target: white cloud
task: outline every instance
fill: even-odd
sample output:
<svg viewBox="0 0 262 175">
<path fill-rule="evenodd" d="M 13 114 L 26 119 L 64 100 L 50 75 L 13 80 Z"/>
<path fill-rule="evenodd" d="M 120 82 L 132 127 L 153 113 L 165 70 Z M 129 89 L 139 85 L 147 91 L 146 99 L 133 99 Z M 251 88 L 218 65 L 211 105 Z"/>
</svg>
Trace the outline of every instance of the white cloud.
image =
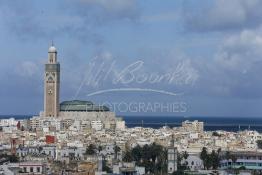
<svg viewBox="0 0 262 175">
<path fill-rule="evenodd" d="M 262 28 L 258 28 L 260 29 L 252 30 L 245 30 L 241 32 L 226 39 L 223 45 L 220 50 L 215 56 L 215 61 L 224 67 L 231 70 L 237 70 L 246 73 L 257 62 L 262 61 Z"/>
</svg>

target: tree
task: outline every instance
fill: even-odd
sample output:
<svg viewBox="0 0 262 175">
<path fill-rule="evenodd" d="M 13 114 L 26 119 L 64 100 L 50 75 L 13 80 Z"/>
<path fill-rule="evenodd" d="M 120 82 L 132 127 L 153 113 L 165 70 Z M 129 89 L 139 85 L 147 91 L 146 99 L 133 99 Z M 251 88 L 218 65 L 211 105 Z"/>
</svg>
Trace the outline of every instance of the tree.
<svg viewBox="0 0 262 175">
<path fill-rule="evenodd" d="M 256 143 L 257 143 L 257 147 L 260 149 L 262 149 L 262 140 L 257 140 Z"/>
<path fill-rule="evenodd" d="M 212 134 L 212 136 L 221 137 L 221 136 L 218 132 L 214 131 Z"/>
<path fill-rule="evenodd" d="M 38 149 L 39 154 L 43 151 L 43 147 L 41 146 L 39 146 Z"/>
<path fill-rule="evenodd" d="M 180 170 L 178 169 L 177 171 L 172 174 L 173 175 L 189 175 L 183 171 L 185 170 Z"/>
<path fill-rule="evenodd" d="M 100 145 L 99 144 L 98 148 L 99 154 L 103 149 L 104 148 Z"/>
<path fill-rule="evenodd" d="M 205 164 L 206 164 L 206 168 L 209 169 L 212 167 L 212 158 L 211 154 L 207 154 L 207 158 Z"/>
<path fill-rule="evenodd" d="M 130 151 L 128 148 L 126 152 L 125 152 L 123 160 L 128 162 L 132 161 L 136 161 L 136 164 L 140 166 L 144 166 L 146 171 L 152 174 L 166 174 L 167 168 L 167 150 L 162 146 L 155 143 L 149 145 L 145 145 L 142 147 L 138 145 L 132 149 Z"/>
<path fill-rule="evenodd" d="M 162 172 L 160 173 L 162 174 L 167 172 L 167 159 L 168 153 L 167 149 L 163 149 L 160 153 L 158 159 L 157 167 L 158 171 Z"/>
<path fill-rule="evenodd" d="M 11 163 L 15 163 L 19 161 L 19 158 L 15 155 L 11 155 L 9 156 L 9 160 Z"/>
<path fill-rule="evenodd" d="M 246 167 L 244 166 L 242 166 L 237 169 L 241 170 L 246 170 Z"/>
<path fill-rule="evenodd" d="M 231 159 L 233 163 L 234 166 L 237 160 L 237 157 L 235 155 L 231 155 Z"/>
<path fill-rule="evenodd" d="M 112 171 L 107 165 L 107 160 L 103 159 L 102 164 L 102 171 L 104 171 L 108 173 L 112 173 Z"/>
<path fill-rule="evenodd" d="M 121 148 L 119 146 L 115 145 L 114 148 L 115 159 L 117 159 L 117 154 L 120 152 Z"/>
<path fill-rule="evenodd" d="M 134 161 L 133 160 L 132 153 L 128 150 L 127 150 L 124 155 L 123 160 L 123 161 L 128 162 Z"/>
<path fill-rule="evenodd" d="M 218 155 L 220 155 L 222 149 L 220 147 L 217 151 Z"/>
<path fill-rule="evenodd" d="M 204 147 L 203 146 L 202 151 L 200 155 L 201 160 L 203 161 L 204 169 L 209 169 L 211 168 L 216 170 L 219 167 L 220 159 L 219 155 L 221 151 L 221 149 L 216 150 L 218 151 L 212 150 L 213 151 L 209 154 L 207 151 L 207 149 L 208 148 Z"/>
<path fill-rule="evenodd" d="M 142 147 L 141 149 L 140 145 L 138 145 L 132 149 L 132 157 L 135 159 L 133 160 L 139 163 L 141 162 L 142 158 Z"/>
<path fill-rule="evenodd" d="M 231 159 L 231 155 L 229 151 L 226 151 L 225 157 L 227 161 L 227 166 L 230 159 Z"/>
<path fill-rule="evenodd" d="M 209 162 L 208 158 L 209 160 L 207 149 L 206 147 L 203 147 L 200 155 L 200 158 L 203 162 L 204 168 L 205 170 L 207 168 L 208 160 Z"/>
<path fill-rule="evenodd" d="M 183 154 L 183 158 L 186 160 L 189 156 L 188 152 L 186 151 L 184 151 Z"/>
<path fill-rule="evenodd" d="M 235 155 L 231 155 L 231 159 L 233 164 L 233 168 L 236 175 L 239 170 L 235 168 L 235 164 L 237 160 L 237 157 Z"/>
<path fill-rule="evenodd" d="M 217 153 L 214 149 L 210 155 L 210 160 L 212 164 L 212 168 L 216 170 L 219 166 L 220 161 L 219 154 L 219 149 Z"/>
<path fill-rule="evenodd" d="M 87 147 L 86 152 L 86 154 L 89 155 L 94 155 L 96 152 L 96 146 L 92 144 L 91 144 Z"/>
</svg>

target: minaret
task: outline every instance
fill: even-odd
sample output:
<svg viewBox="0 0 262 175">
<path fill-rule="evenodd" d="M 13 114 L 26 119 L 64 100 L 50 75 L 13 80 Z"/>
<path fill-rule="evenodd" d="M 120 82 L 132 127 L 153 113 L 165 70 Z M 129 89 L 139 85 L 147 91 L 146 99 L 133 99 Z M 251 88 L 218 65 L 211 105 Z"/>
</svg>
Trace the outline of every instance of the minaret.
<svg viewBox="0 0 262 175">
<path fill-rule="evenodd" d="M 172 138 L 170 142 L 171 142 L 169 147 L 168 148 L 168 167 L 167 167 L 168 169 L 167 170 L 168 174 L 173 174 L 176 170 L 177 172 L 177 151 L 175 147 L 174 146 L 174 135 L 172 135 Z"/>
<path fill-rule="evenodd" d="M 47 117 L 58 117 L 59 115 L 60 108 L 59 103 L 60 83 L 60 65 L 58 61 L 57 63 L 57 52 L 56 48 L 52 45 L 48 51 L 48 62 L 49 63 L 45 64 L 45 76 L 44 81 L 45 79 L 44 96 L 44 116 Z"/>
</svg>

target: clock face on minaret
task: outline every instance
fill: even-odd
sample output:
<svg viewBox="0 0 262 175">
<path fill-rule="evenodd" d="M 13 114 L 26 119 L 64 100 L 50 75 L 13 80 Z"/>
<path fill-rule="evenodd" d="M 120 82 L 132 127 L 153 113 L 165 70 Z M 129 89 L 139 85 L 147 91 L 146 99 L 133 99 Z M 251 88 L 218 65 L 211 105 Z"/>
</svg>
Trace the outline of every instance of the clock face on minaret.
<svg viewBox="0 0 262 175">
<path fill-rule="evenodd" d="M 44 81 L 45 79 L 44 96 L 44 113 L 45 117 L 58 117 L 59 115 L 60 108 L 59 103 L 60 83 L 60 65 L 57 61 L 57 51 L 55 47 L 53 46 L 52 45 L 49 49 L 48 54 L 48 62 L 49 63 L 45 64 L 45 76 Z"/>
</svg>

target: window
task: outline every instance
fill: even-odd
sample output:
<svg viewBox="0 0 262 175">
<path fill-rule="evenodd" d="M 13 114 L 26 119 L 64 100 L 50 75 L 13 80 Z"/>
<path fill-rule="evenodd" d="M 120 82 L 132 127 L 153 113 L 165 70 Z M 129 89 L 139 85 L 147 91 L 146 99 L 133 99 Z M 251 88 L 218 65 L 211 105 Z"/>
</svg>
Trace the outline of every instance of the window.
<svg viewBox="0 0 262 175">
<path fill-rule="evenodd" d="M 40 172 L 40 167 L 37 167 L 37 172 Z"/>
<path fill-rule="evenodd" d="M 33 167 L 30 167 L 30 172 L 33 172 Z"/>
<path fill-rule="evenodd" d="M 23 172 L 27 172 L 27 168 L 25 167 L 23 167 Z"/>
</svg>

